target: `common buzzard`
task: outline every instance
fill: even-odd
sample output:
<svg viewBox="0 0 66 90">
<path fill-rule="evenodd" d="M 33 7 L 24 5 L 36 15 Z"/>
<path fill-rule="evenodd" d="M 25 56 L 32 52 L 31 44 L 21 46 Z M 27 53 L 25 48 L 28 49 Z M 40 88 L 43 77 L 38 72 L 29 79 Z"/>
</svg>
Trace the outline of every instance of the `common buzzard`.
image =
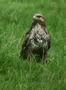
<svg viewBox="0 0 66 90">
<path fill-rule="evenodd" d="M 26 58 L 31 58 L 32 55 L 36 54 L 40 56 L 41 57 L 41 61 L 43 62 L 47 62 L 47 52 L 50 47 L 51 41 L 51 39 L 46 27 L 45 21 L 45 17 L 40 13 L 38 13 L 34 15 L 33 18 L 33 22 L 31 26 L 31 27 L 27 33 L 26 32 L 25 38 L 23 42 L 22 47 L 20 54 L 20 56 L 22 56 Z"/>
</svg>

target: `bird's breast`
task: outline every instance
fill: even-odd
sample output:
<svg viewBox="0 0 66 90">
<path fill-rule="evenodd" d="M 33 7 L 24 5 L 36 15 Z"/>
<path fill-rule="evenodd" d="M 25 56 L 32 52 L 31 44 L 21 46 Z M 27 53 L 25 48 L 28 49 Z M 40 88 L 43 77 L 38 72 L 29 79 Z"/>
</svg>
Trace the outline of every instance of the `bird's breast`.
<svg viewBox="0 0 66 90">
<path fill-rule="evenodd" d="M 36 48 L 43 47 L 41 48 L 45 47 L 43 48 L 47 47 L 47 35 L 43 28 L 42 29 L 41 24 L 40 26 L 39 24 L 35 26 L 32 30 L 31 37 L 30 35 L 31 41 L 31 46 L 34 48 Z"/>
</svg>

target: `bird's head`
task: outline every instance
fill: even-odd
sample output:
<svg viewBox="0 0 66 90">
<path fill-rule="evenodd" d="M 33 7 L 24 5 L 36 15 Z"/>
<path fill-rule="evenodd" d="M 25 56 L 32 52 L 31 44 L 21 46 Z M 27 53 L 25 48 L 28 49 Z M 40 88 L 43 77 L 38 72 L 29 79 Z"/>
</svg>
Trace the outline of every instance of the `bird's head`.
<svg viewBox="0 0 66 90">
<path fill-rule="evenodd" d="M 41 13 L 37 13 L 33 16 L 33 20 L 41 23 L 44 23 L 45 19 L 43 15 Z"/>
</svg>

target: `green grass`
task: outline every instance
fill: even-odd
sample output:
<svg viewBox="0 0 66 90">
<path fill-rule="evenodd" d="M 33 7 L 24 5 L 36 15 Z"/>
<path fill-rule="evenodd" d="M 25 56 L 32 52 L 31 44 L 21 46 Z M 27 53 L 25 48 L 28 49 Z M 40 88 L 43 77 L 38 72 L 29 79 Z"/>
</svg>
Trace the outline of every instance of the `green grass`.
<svg viewBox="0 0 66 90">
<path fill-rule="evenodd" d="M 66 0 L 0 0 L 0 90 L 66 90 Z M 36 12 L 40 12 L 44 14 L 46 18 L 46 22 L 49 33 L 50 32 L 52 40 L 51 48 L 48 53 L 48 62 L 47 64 L 43 64 L 35 62 L 33 59 L 33 57 L 31 61 L 23 60 L 19 59 L 19 55 L 21 47 L 21 38 L 22 40 L 26 32 L 29 28 L 32 22 L 32 17 Z"/>
</svg>

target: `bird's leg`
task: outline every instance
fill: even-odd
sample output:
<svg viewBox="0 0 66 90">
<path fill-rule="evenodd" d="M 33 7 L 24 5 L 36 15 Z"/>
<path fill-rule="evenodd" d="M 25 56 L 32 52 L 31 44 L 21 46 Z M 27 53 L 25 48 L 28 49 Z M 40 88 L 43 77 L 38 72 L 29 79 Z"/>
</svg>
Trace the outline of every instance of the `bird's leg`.
<svg viewBox="0 0 66 90">
<path fill-rule="evenodd" d="M 48 55 L 46 50 L 44 54 L 44 60 L 46 64 L 47 62 L 47 57 Z"/>
<path fill-rule="evenodd" d="M 42 60 L 41 61 L 43 65 L 44 62 L 44 50 L 43 48 Z"/>
<path fill-rule="evenodd" d="M 28 57 L 27 55 L 28 60 L 31 60 L 32 53 L 30 49 L 28 52 Z"/>
<path fill-rule="evenodd" d="M 47 63 L 47 51 L 45 51 L 43 50 L 42 62 L 43 63 Z"/>
</svg>

